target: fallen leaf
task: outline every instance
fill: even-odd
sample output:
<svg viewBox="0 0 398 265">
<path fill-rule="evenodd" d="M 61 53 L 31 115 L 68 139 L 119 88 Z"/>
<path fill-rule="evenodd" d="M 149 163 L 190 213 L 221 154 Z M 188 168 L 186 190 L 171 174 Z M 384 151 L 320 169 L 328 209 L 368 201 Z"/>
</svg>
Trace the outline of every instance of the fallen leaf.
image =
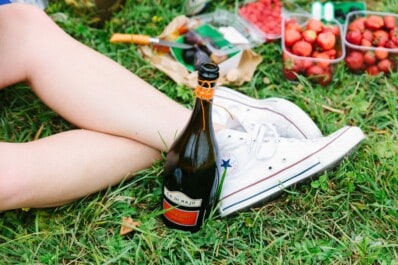
<svg viewBox="0 0 398 265">
<path fill-rule="evenodd" d="M 122 217 L 122 223 L 120 231 L 120 235 L 125 235 L 135 230 L 135 228 L 139 227 L 140 223 L 135 221 L 130 217 Z"/>
</svg>

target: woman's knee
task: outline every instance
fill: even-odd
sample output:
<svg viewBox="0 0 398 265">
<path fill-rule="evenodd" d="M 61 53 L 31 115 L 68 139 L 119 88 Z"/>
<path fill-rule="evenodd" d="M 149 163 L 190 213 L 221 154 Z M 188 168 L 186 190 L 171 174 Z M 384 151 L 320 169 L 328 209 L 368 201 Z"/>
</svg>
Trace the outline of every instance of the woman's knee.
<svg viewBox="0 0 398 265">
<path fill-rule="evenodd" d="M 30 21 L 33 19 L 37 19 L 41 17 L 45 17 L 46 13 L 42 10 L 34 6 L 29 4 L 19 3 L 13 3 L 15 4 L 1 5 L 0 8 L 0 19 L 1 25 L 25 23 L 28 19 Z"/>
<path fill-rule="evenodd" d="M 51 24 L 51 20 L 44 11 L 32 5 L 28 4 L 18 3 L 13 4 L 0 5 L 0 34 L 9 38 L 15 36 L 22 38 L 25 36 L 19 36 L 16 34 L 26 31 L 39 30 L 45 32 L 45 28 L 46 23 Z"/>
</svg>

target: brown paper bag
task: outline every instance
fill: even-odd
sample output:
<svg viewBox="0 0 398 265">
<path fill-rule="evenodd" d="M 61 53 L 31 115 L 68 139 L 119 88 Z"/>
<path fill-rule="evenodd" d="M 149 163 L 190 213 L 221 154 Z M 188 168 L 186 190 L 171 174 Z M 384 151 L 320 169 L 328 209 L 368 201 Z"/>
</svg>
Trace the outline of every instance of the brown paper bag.
<svg viewBox="0 0 398 265">
<path fill-rule="evenodd" d="M 251 80 L 257 67 L 262 61 L 262 57 L 250 49 L 245 49 L 235 58 L 233 57 L 224 62 L 224 66 L 220 65 L 220 77 L 218 81 L 218 85 L 231 85 L 238 86 Z M 153 49 L 149 46 L 140 46 L 139 49 L 142 56 L 158 69 L 167 75 L 178 84 L 183 84 L 194 89 L 197 83 L 197 72 L 190 72 L 169 53 L 159 52 Z M 197 22 L 184 16 L 178 16 L 172 20 L 170 24 L 168 24 L 162 33 L 158 38 L 165 38 L 172 35 L 176 30 L 182 26 L 190 28 L 194 27 Z M 240 60 L 235 63 L 226 62 L 232 59 L 236 60 Z"/>
</svg>

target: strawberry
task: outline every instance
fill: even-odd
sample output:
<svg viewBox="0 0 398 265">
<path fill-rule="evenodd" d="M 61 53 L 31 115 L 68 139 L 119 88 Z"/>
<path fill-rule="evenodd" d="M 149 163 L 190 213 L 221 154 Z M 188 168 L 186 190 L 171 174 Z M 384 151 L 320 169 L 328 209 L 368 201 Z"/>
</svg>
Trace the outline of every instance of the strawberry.
<svg viewBox="0 0 398 265">
<path fill-rule="evenodd" d="M 361 46 L 370 47 L 372 47 L 372 42 L 371 42 L 368 40 L 364 38 L 362 38 L 361 42 Z"/>
<path fill-rule="evenodd" d="M 330 65 L 329 59 L 330 61 L 330 59 L 328 54 L 324 52 L 314 53 L 313 57 L 320 60 L 315 63 L 325 69 L 327 69 Z"/>
<path fill-rule="evenodd" d="M 365 23 L 366 28 L 373 30 L 377 30 L 383 27 L 384 25 L 384 21 L 382 17 L 378 15 L 371 15 L 366 18 Z"/>
<path fill-rule="evenodd" d="M 350 43 L 356 45 L 360 45 L 362 38 L 362 33 L 358 30 L 350 30 L 346 35 L 346 40 Z"/>
<path fill-rule="evenodd" d="M 323 29 L 323 24 L 320 20 L 313 18 L 312 18 L 307 21 L 306 28 L 309 29 L 313 30 L 318 33 L 322 31 Z"/>
<path fill-rule="evenodd" d="M 359 30 L 357 31 L 363 32 L 365 29 L 365 22 L 366 18 L 362 17 L 358 17 L 360 18 L 357 18 L 348 25 L 348 31 Z"/>
<path fill-rule="evenodd" d="M 340 35 L 340 29 L 338 25 L 326 24 L 328 25 L 324 25 L 323 30 L 323 32 L 327 32 L 329 31 L 333 33 L 336 37 Z"/>
<path fill-rule="evenodd" d="M 360 70 L 362 69 L 364 60 L 363 55 L 361 52 L 357 51 L 354 50 L 354 51 L 349 52 L 345 59 L 345 62 L 350 69 L 355 71 Z"/>
<path fill-rule="evenodd" d="M 387 50 L 381 49 L 376 49 L 375 51 L 375 55 L 378 60 L 382 60 L 388 58 L 389 53 L 388 52 Z"/>
<path fill-rule="evenodd" d="M 283 74 L 287 80 L 295 80 L 297 79 L 297 75 L 301 69 L 301 61 L 299 60 L 297 60 L 290 56 L 285 52 L 283 54 Z"/>
<path fill-rule="evenodd" d="M 326 86 L 328 84 L 332 81 L 332 75 L 330 69 L 328 70 L 330 71 L 325 71 L 321 78 L 320 78 L 319 82 L 322 86 Z"/>
<path fill-rule="evenodd" d="M 309 76 L 315 76 L 322 75 L 324 72 L 323 68 L 317 65 L 314 65 L 310 67 L 306 70 L 306 75 Z"/>
<path fill-rule="evenodd" d="M 393 64 L 391 60 L 387 59 L 382 59 L 384 60 L 379 61 L 377 65 L 377 66 L 380 71 L 386 73 L 384 74 L 388 74 L 391 70 L 392 72 L 393 66 Z"/>
<path fill-rule="evenodd" d="M 301 27 L 294 18 L 292 18 L 288 20 L 285 23 L 285 30 L 288 29 L 294 29 L 300 32 L 302 31 L 302 28 Z"/>
<path fill-rule="evenodd" d="M 398 26 L 395 27 L 389 31 L 389 37 L 391 41 L 393 41 L 396 46 L 398 46 Z"/>
<path fill-rule="evenodd" d="M 336 42 L 336 36 L 331 32 L 322 32 L 317 36 L 316 43 L 320 46 L 322 50 L 327 50 L 331 49 L 335 46 Z"/>
<path fill-rule="evenodd" d="M 295 29 L 286 29 L 284 35 L 284 41 L 286 46 L 289 47 L 291 46 L 298 41 L 302 39 L 302 36 L 300 32 Z"/>
<path fill-rule="evenodd" d="M 337 53 L 336 49 L 332 49 L 322 52 L 326 54 L 329 56 L 329 59 L 335 59 L 337 54 Z"/>
<path fill-rule="evenodd" d="M 312 51 L 312 45 L 309 43 L 303 40 L 296 42 L 292 47 L 292 53 L 296 55 L 301 56 L 307 57 L 311 55 Z"/>
<path fill-rule="evenodd" d="M 377 30 L 373 32 L 373 44 L 378 47 L 384 47 L 387 42 L 389 38 L 389 34 L 386 31 L 382 30 Z"/>
<path fill-rule="evenodd" d="M 286 79 L 291 80 L 291 81 L 296 80 L 297 76 L 297 73 L 295 71 L 286 69 L 283 69 L 283 73 Z"/>
<path fill-rule="evenodd" d="M 303 39 L 308 42 L 312 44 L 313 43 L 314 43 L 317 37 L 317 33 L 313 30 L 311 29 L 307 29 L 303 32 L 302 36 L 303 34 Z"/>
<path fill-rule="evenodd" d="M 375 65 L 371 65 L 369 66 L 365 69 L 365 70 L 367 74 L 374 76 L 378 75 L 380 73 L 379 68 Z"/>
<path fill-rule="evenodd" d="M 384 23 L 384 27 L 387 29 L 391 29 L 395 27 L 396 25 L 396 17 L 391 15 L 387 15 L 383 17 Z"/>
<path fill-rule="evenodd" d="M 302 71 L 302 60 L 294 58 L 293 57 L 288 55 L 287 53 L 283 53 L 283 61 L 284 69 L 293 71 L 298 73 Z"/>
<path fill-rule="evenodd" d="M 385 45 L 386 48 L 390 49 L 394 49 L 398 48 L 398 46 L 395 42 L 394 44 L 394 41 L 390 39 L 390 41 L 389 39 Z"/>
<path fill-rule="evenodd" d="M 373 32 L 371 30 L 367 29 L 365 29 L 362 34 L 362 38 L 363 38 L 371 42 L 373 42 Z"/>
<path fill-rule="evenodd" d="M 324 86 L 331 82 L 331 76 L 330 71 L 326 70 L 320 66 L 318 65 L 314 65 L 310 67 L 309 67 L 306 72 L 306 76 L 310 78 L 310 79 L 319 83 Z"/>
<path fill-rule="evenodd" d="M 363 57 L 364 61 L 364 63 L 368 65 L 372 65 L 375 64 L 377 59 L 376 60 L 375 52 L 371 50 L 369 50 L 365 52 Z"/>
<path fill-rule="evenodd" d="M 301 59 L 302 69 L 304 71 L 313 65 L 313 61 L 312 60 L 304 59 L 302 61 Z"/>
</svg>

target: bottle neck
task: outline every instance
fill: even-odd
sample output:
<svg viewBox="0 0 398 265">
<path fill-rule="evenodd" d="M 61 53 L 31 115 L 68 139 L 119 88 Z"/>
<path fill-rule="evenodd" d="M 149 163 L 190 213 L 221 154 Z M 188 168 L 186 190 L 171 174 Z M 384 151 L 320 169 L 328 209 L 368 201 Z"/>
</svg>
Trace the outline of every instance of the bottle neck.
<svg viewBox="0 0 398 265">
<path fill-rule="evenodd" d="M 212 128 L 212 102 L 215 90 L 213 86 L 209 87 L 198 86 L 195 88 L 195 92 L 196 98 L 195 105 L 193 111 L 193 116 L 200 116 L 202 121 L 201 123 L 202 127 L 203 130 L 207 130 L 211 128 Z"/>
</svg>

